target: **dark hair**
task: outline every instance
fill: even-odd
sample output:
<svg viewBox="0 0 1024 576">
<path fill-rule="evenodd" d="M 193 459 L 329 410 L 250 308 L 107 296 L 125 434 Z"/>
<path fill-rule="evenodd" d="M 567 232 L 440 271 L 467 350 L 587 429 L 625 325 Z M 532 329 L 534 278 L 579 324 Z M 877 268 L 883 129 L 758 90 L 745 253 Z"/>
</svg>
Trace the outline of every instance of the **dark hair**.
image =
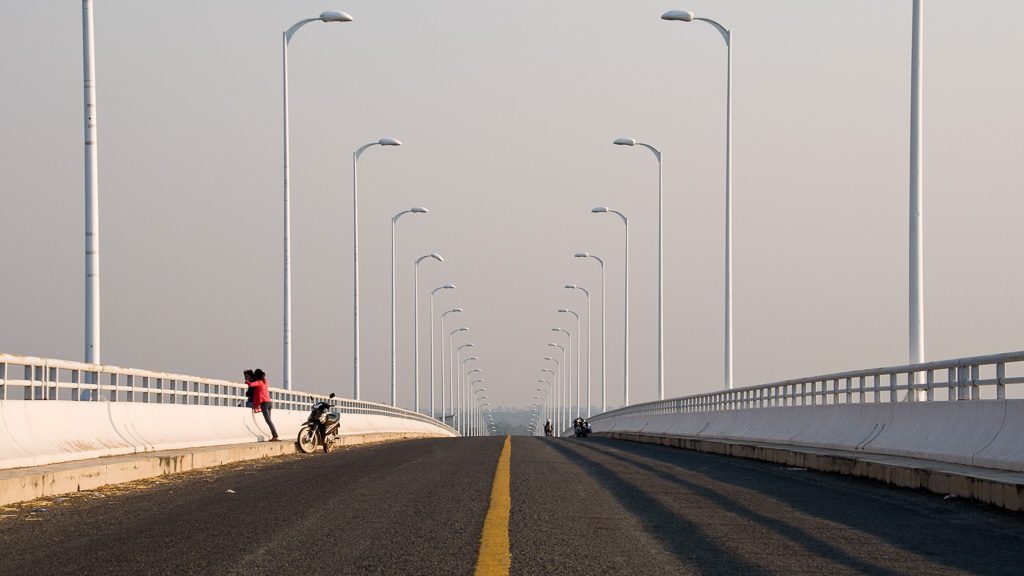
<svg viewBox="0 0 1024 576">
<path fill-rule="evenodd" d="M 249 369 L 248 369 L 243 372 L 244 377 L 247 382 L 253 380 L 254 374 L 253 370 Z"/>
<path fill-rule="evenodd" d="M 253 376 L 254 380 L 265 380 L 265 373 L 262 369 L 256 368 L 258 369 L 253 370 Z"/>
</svg>

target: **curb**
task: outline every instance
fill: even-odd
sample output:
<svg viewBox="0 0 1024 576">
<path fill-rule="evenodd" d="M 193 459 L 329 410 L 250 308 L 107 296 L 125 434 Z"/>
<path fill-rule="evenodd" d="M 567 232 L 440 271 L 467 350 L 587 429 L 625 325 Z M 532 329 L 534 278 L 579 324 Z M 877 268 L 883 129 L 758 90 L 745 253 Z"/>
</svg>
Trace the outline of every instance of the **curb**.
<svg viewBox="0 0 1024 576">
<path fill-rule="evenodd" d="M 972 499 L 1016 512 L 1024 511 L 1024 473 L 952 464 L 911 458 L 772 444 L 767 444 L 624 432 L 605 432 L 594 435 L 625 441 L 658 445 L 762 461 L 825 472 L 871 479 L 895 486 L 916 489 L 924 489 L 935 493 Z"/>
<path fill-rule="evenodd" d="M 296 445 L 291 442 L 260 442 L 153 452 L 109 457 L 26 468 L 0 470 L 0 506 L 78 491 L 92 490 L 104 486 L 223 465 L 235 462 L 298 453 Z M 432 433 L 375 433 L 340 437 L 336 445 L 341 447 L 401 440 L 440 437 Z"/>
</svg>

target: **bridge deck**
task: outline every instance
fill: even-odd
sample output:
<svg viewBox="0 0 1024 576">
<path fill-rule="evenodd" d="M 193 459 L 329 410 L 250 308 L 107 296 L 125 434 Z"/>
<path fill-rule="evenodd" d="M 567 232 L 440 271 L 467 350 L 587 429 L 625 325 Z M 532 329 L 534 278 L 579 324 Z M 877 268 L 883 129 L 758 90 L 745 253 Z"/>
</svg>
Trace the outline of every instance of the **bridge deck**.
<svg viewBox="0 0 1024 576">
<path fill-rule="evenodd" d="M 515 437 L 511 444 L 511 515 L 509 523 L 512 574 L 908 574 L 1019 573 L 1020 551 L 1024 549 L 1024 516 L 959 499 L 948 500 L 925 492 L 889 488 L 877 483 L 753 461 L 603 439 L 581 441 Z M 66 500 L 7 507 L 0 514 L 0 574 L 100 573 L 195 574 L 306 573 L 321 565 L 334 574 L 472 574 L 503 438 L 472 438 L 413 441 L 346 450 L 334 454 L 294 455 L 163 478 L 137 486 L 81 494 Z"/>
</svg>

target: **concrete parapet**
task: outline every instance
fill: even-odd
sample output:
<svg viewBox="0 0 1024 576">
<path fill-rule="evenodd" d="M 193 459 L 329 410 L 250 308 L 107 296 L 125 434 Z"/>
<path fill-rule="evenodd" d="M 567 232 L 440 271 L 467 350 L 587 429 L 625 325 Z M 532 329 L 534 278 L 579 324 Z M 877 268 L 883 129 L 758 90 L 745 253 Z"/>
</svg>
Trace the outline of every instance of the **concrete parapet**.
<svg viewBox="0 0 1024 576">
<path fill-rule="evenodd" d="M 16 469 L 0 470 L 0 506 L 38 498 L 94 489 L 104 486 L 216 466 L 242 461 L 295 453 L 298 447 L 292 442 L 252 442 L 239 444 L 161 451 L 83 460 Z M 347 446 L 396 440 L 437 437 L 442 434 L 419 432 L 379 432 L 343 436 L 338 445 Z"/>
<path fill-rule="evenodd" d="M 679 436 L 672 436 L 633 432 L 595 432 L 595 435 L 628 441 L 668 446 L 709 453 L 758 460 L 788 466 L 872 479 L 896 486 L 914 489 L 922 489 L 941 494 L 973 499 L 1013 511 L 1024 511 L 1024 473 L 998 470 L 975 466 L 915 458 L 820 448 Z"/>
</svg>

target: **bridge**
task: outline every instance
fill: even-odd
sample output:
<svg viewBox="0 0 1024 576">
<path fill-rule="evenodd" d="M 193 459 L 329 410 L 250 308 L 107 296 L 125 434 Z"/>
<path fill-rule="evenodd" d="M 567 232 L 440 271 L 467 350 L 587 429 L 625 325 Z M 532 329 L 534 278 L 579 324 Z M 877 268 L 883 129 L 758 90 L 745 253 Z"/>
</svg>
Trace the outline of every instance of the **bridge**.
<svg viewBox="0 0 1024 576">
<path fill-rule="evenodd" d="M 593 437 L 463 436 L 438 420 L 390 406 L 338 399 L 347 448 L 330 454 L 297 455 L 292 442 L 266 443 L 269 433 L 244 405 L 243 384 L 133 369 L 9 355 L 0 355 L 0 541 L 9 552 L 0 557 L 2 573 L 290 573 L 321 560 L 342 574 L 720 573 L 725 574 L 813 573 L 910 574 L 1016 573 L 1024 539 L 1019 512 L 1024 491 L 1024 451 L 1020 443 L 1024 401 L 1008 399 L 1006 389 L 1023 382 L 1024 351 L 997 355 L 833 374 L 631 406 L 593 417 Z M 283 437 L 294 436 L 314 395 L 280 389 L 272 392 Z"/>
<path fill-rule="evenodd" d="M 925 357 L 924 0 L 901 3 L 884 17 L 856 18 L 841 4 L 713 6 L 713 12 L 625 10 L 619 3 L 524 2 L 512 19 L 505 3 L 369 3 L 353 13 L 331 10 L 306 14 L 233 2 L 102 7 L 99 92 L 92 0 L 83 0 L 81 15 L 42 3 L 8 3 L 3 24 L 9 105 L 2 107 L 6 256 L 0 349 L 31 354 L 0 353 L 0 574 L 336 574 L 366 575 L 1021 574 L 1024 526 L 1024 351 L 1019 351 L 1017 247 L 1020 165 L 1005 158 L 1019 143 L 1018 63 L 1014 8 L 1007 2 L 985 27 L 957 27 L 956 42 L 936 43 L 936 61 L 971 63 L 934 68 L 935 167 L 935 235 L 928 262 L 940 273 Z M 276 430 L 246 404 L 247 384 L 224 378 L 226 368 L 277 357 L 269 393 Z M 301 433 L 315 404 L 339 414 L 339 437 L 310 452 Z M 502 404 L 529 411 L 525 434 L 499 434 L 494 412 Z M 84 339 L 68 336 L 67 318 L 84 300 Z M 84 208 L 61 195 L 78 187 L 84 151 Z M 82 141 L 67 137 L 74 110 L 82 112 Z M 352 251 L 339 267 L 339 236 L 351 233 Z M 105 147 L 101 229 L 99 132 Z M 773 377 L 854 368 L 775 382 Z M 377 131 L 394 126 L 408 143 Z M 733 120 L 734 75 L 740 114 Z"/>
</svg>

